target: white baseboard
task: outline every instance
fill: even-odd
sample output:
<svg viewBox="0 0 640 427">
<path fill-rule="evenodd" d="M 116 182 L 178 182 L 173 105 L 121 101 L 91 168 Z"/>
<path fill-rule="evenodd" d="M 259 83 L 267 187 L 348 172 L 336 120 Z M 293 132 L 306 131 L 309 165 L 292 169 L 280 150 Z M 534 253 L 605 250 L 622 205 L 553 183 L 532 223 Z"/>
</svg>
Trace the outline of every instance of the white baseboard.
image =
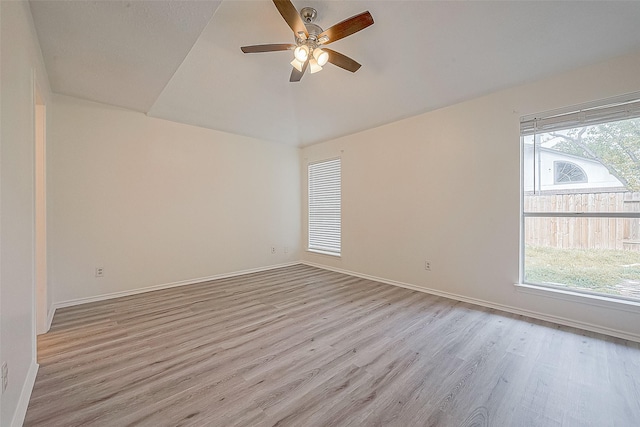
<svg viewBox="0 0 640 427">
<path fill-rule="evenodd" d="M 51 327 L 54 315 L 55 315 L 56 307 L 57 306 L 53 305 L 49 308 L 48 313 L 47 320 L 46 329 L 45 333 L 48 332 Z"/>
<path fill-rule="evenodd" d="M 636 342 L 640 342 L 640 335 L 588 323 L 528 310 L 491 302 L 479 299 L 467 297 L 460 295 L 406 283 L 373 276 L 356 272 L 331 267 L 302 260 L 302 264 L 366 279 L 430 294 L 485 307 L 525 316 L 566 326 L 603 334 Z"/>
<path fill-rule="evenodd" d="M 525 316 L 558 324 L 603 334 L 636 342 L 640 342 L 640 335 L 562 317 L 519 308 L 447 292 L 383 278 L 347 270 L 327 266 L 306 261 L 296 261 L 287 263 L 233 272 L 158 285 L 131 290 L 100 295 L 92 297 L 76 299 L 53 304 L 48 317 L 48 327 L 50 327 L 54 314 L 57 308 L 67 307 L 86 303 L 99 301 L 142 293 L 226 278 L 301 264 L 307 265 L 319 268 L 409 289 L 481 306 Z"/>
<path fill-rule="evenodd" d="M 30 398 L 35 382 L 39 366 L 34 360 L 32 362 L 24 382 L 19 400 L 11 423 L 11 427 L 20 427 L 23 425 L 27 410 Z"/>
<path fill-rule="evenodd" d="M 121 297 L 176 287 L 195 284 L 215 280 L 233 277 L 253 273 L 271 270 L 300 264 L 299 261 L 286 263 L 261 267 L 228 273 L 224 273 L 212 276 L 191 279 L 141 288 L 130 290 L 98 295 L 91 297 L 81 298 L 55 303 L 54 303 L 50 314 L 51 318 L 49 322 L 49 327 L 56 309 L 66 307 L 93 302 L 101 301 Z"/>
</svg>

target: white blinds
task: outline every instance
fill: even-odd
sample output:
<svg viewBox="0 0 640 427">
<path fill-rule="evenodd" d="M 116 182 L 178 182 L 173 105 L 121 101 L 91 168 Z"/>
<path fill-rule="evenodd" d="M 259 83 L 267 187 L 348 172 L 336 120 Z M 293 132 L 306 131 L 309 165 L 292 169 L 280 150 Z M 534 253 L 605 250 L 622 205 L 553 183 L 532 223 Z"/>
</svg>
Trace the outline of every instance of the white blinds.
<svg viewBox="0 0 640 427">
<path fill-rule="evenodd" d="M 636 99 L 630 101 L 571 111 L 565 113 L 525 119 L 521 121 L 521 134 L 526 135 L 549 132 L 576 127 L 595 125 L 607 122 L 627 119 L 640 116 L 640 100 Z"/>
<path fill-rule="evenodd" d="M 308 249 L 336 255 L 340 255 L 341 249 L 341 158 L 309 164 L 308 169 Z"/>
</svg>

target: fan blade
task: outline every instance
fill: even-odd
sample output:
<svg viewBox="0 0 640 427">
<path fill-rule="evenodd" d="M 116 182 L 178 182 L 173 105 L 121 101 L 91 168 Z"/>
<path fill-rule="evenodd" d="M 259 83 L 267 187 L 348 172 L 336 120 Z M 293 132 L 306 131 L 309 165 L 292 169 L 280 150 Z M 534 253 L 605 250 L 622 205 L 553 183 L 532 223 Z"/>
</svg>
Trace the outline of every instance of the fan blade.
<svg viewBox="0 0 640 427">
<path fill-rule="evenodd" d="M 305 61 L 305 62 L 302 67 L 302 71 L 298 71 L 295 67 L 292 70 L 292 72 L 290 78 L 290 82 L 299 82 L 303 76 L 306 70 L 308 65 L 308 61 Z"/>
<path fill-rule="evenodd" d="M 328 44 L 336 41 L 353 34 L 373 24 L 374 22 L 371 14 L 367 11 L 347 19 L 329 28 L 318 35 L 318 39 L 326 35 L 329 39 L 325 44 Z"/>
<path fill-rule="evenodd" d="M 329 55 L 328 63 L 329 62 L 333 64 L 348 71 L 355 72 L 361 67 L 361 64 L 350 58 L 340 53 L 328 48 L 323 48 Z"/>
<path fill-rule="evenodd" d="M 273 0 L 276 7 L 284 19 L 293 31 L 297 38 L 298 32 L 303 32 L 308 38 L 308 33 L 305 25 L 299 13 L 295 7 L 290 0 Z"/>
<path fill-rule="evenodd" d="M 277 51 L 281 51 L 293 49 L 297 46 L 293 44 L 262 44 L 264 45 L 259 45 L 245 46 L 241 47 L 242 52 L 247 53 L 257 53 Z"/>
</svg>

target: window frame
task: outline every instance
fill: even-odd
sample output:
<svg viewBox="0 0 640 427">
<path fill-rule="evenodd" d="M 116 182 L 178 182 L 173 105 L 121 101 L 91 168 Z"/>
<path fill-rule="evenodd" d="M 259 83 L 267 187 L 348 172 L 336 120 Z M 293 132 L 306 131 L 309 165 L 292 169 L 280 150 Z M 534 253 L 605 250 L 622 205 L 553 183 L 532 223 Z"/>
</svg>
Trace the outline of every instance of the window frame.
<svg viewBox="0 0 640 427">
<path fill-rule="evenodd" d="M 307 239 L 306 250 L 313 253 L 337 257 L 342 257 L 342 158 L 338 156 L 310 162 L 307 163 Z M 337 210 L 338 216 L 338 228 L 331 231 L 337 232 L 337 247 L 329 245 L 325 246 L 319 245 L 315 242 L 312 242 L 314 235 L 317 231 L 312 230 L 312 225 L 313 221 L 312 214 L 312 179 L 311 175 L 313 166 L 332 163 L 337 161 L 338 167 L 337 187 L 338 194 L 338 206 Z M 325 236 L 325 238 L 331 240 L 331 236 Z"/>
<path fill-rule="evenodd" d="M 567 123 L 564 128 L 593 125 L 640 117 L 640 91 L 621 96 L 551 111 L 544 113 L 520 117 L 520 226 L 519 281 L 517 285 L 521 291 L 533 294 L 544 293 L 549 291 L 564 298 L 568 296 L 580 298 L 588 298 L 592 301 L 599 301 L 596 305 L 621 303 L 633 306 L 640 307 L 640 298 L 629 297 L 546 283 L 529 282 L 525 281 L 525 223 L 527 218 L 640 218 L 640 212 L 525 212 L 525 158 L 525 152 L 524 135 L 549 132 L 544 129 L 537 130 L 536 121 L 550 123 L 550 127 L 557 126 L 565 118 L 573 120 L 573 124 Z M 616 117 L 605 119 L 610 111 L 620 110 L 620 105 L 630 104 L 631 108 L 625 109 L 629 117 Z M 533 193 L 542 191 L 536 188 L 536 179 L 534 174 L 533 185 Z M 593 118 L 587 118 L 586 112 L 596 111 Z M 534 154 L 535 152 L 535 135 L 534 137 Z M 556 180 L 554 175 L 554 184 Z"/>
</svg>

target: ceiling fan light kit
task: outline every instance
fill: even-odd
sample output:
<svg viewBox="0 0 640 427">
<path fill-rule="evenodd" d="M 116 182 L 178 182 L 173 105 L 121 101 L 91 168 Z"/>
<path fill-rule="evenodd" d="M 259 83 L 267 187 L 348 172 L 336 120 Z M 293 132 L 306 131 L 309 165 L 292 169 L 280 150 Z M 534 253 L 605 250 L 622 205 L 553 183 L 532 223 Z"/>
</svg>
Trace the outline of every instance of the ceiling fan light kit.
<svg viewBox="0 0 640 427">
<path fill-rule="evenodd" d="M 299 61 L 295 58 L 291 61 L 291 64 L 294 68 L 300 72 L 303 72 L 303 67 L 304 63 Z"/>
<path fill-rule="evenodd" d="M 308 59 L 310 48 L 306 45 L 300 45 L 296 47 L 294 51 L 294 55 L 295 59 L 302 63 Z"/>
<path fill-rule="evenodd" d="M 318 64 L 318 65 L 323 66 L 328 62 L 329 57 L 328 53 L 324 51 L 319 48 L 315 48 L 317 49 L 314 49 L 313 55 Z"/>
<path fill-rule="evenodd" d="M 322 70 L 322 66 L 319 65 L 315 59 L 316 58 L 311 58 L 309 61 L 310 73 L 313 74 Z"/>
<path fill-rule="evenodd" d="M 351 72 L 357 71 L 361 65 L 349 57 L 327 48 L 323 49 L 321 47 L 355 33 L 373 24 L 374 22 L 371 14 L 367 11 L 347 19 L 325 30 L 314 23 L 318 12 L 312 7 L 304 7 L 298 12 L 290 0 L 272 0 L 282 16 L 293 31 L 295 39 L 295 44 L 271 44 L 240 47 L 243 53 L 256 53 L 286 50 L 293 50 L 294 58 L 291 62 L 293 68 L 289 82 L 299 82 L 308 67 L 311 74 L 321 71 L 323 66 L 330 63 Z"/>
</svg>

